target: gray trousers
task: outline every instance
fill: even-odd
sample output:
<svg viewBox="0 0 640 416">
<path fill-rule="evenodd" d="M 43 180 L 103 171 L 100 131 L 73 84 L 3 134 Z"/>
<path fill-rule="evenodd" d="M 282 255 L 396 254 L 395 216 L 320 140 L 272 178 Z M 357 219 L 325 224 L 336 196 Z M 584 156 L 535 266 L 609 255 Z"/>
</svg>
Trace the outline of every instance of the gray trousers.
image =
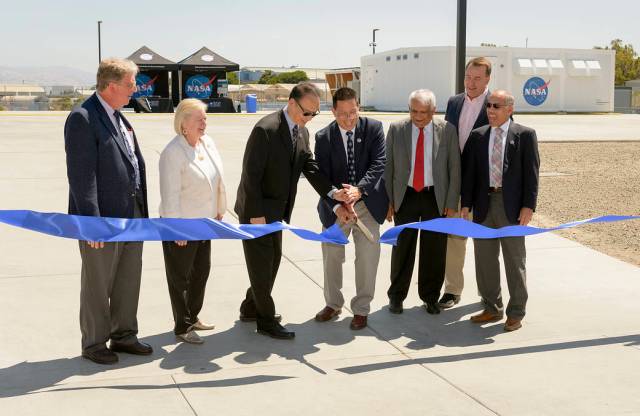
<svg viewBox="0 0 640 416">
<path fill-rule="evenodd" d="M 526 304 L 528 297 L 526 282 L 526 253 L 524 237 L 507 237 L 495 239 L 474 239 L 476 274 L 477 285 L 484 304 L 485 309 L 495 313 L 502 313 L 503 309 L 500 281 L 500 268 L 499 259 L 500 249 L 502 249 L 508 287 L 510 297 L 506 311 L 507 317 L 519 319 L 525 316 Z M 502 193 L 498 192 L 490 194 L 490 201 L 487 216 L 482 225 L 493 228 L 498 228 L 509 225 L 514 225 L 509 222 L 505 214 Z"/>
<path fill-rule="evenodd" d="M 347 237 L 352 233 L 355 247 L 355 272 L 356 294 L 351 301 L 351 309 L 354 314 L 367 316 L 370 311 L 370 304 L 374 296 L 376 278 L 380 254 L 380 245 L 378 241 L 380 236 L 379 228 L 380 226 L 370 213 L 363 202 L 358 202 L 354 207 L 355 212 L 364 225 L 369 229 L 376 242 L 369 241 L 356 224 L 345 224 L 339 225 Z M 343 280 L 343 273 L 342 266 L 345 262 L 345 246 L 327 243 L 321 243 L 322 248 L 324 271 L 324 294 L 326 305 L 334 309 L 341 309 L 344 304 L 344 298 L 341 292 Z"/>
<path fill-rule="evenodd" d="M 104 348 L 109 339 L 122 344 L 132 344 L 137 342 L 137 313 L 141 276 L 143 242 L 133 242 L 104 243 L 104 248 L 92 249 L 86 241 L 79 241 L 80 253 L 82 261 L 80 301 L 80 324 L 83 351 L 94 351 Z M 136 217 L 140 217 L 140 211 L 136 209 Z"/>
</svg>

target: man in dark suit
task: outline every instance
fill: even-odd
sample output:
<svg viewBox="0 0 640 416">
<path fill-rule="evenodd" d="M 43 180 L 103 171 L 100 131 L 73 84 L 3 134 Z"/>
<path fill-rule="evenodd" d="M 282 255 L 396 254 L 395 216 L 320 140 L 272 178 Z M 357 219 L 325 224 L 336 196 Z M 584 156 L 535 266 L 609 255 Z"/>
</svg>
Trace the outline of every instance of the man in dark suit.
<svg viewBox="0 0 640 416">
<path fill-rule="evenodd" d="M 473 221 L 491 228 L 498 228 L 510 225 L 527 225 L 531 220 L 537 201 L 540 162 L 535 131 L 512 121 L 514 97 L 504 91 L 495 91 L 488 97 L 487 110 L 489 125 L 473 130 L 465 148 L 463 159 L 465 164 L 462 186 L 462 218 L 468 218 L 469 211 L 473 209 Z M 484 306 L 483 313 L 470 317 L 472 321 L 479 324 L 500 320 L 503 316 L 503 306 L 500 283 L 499 253 L 502 249 L 510 297 L 506 310 L 507 318 L 504 328 L 507 332 L 519 329 L 524 316 L 528 296 L 526 284 L 526 253 L 524 236 L 493 239 L 474 239 L 477 284 Z"/>
<path fill-rule="evenodd" d="M 337 191 L 321 173 L 309 147 L 309 134 L 304 125 L 319 113 L 319 90 L 312 83 L 300 83 L 292 89 L 287 106 L 283 109 L 262 118 L 254 127 L 250 135 L 245 149 L 242 172 L 235 207 L 241 223 L 264 224 L 283 220 L 289 223 L 296 196 L 299 177 L 302 172 L 317 192 L 323 197 L 348 200 L 345 189 Z M 296 333 L 286 330 L 279 322 L 281 317 L 275 314 L 275 308 L 271 293 L 282 255 L 282 232 L 276 232 L 251 240 L 242 240 L 251 285 L 240 308 L 240 320 L 245 321 L 257 321 L 257 332 L 279 339 L 293 339 Z"/>
<path fill-rule="evenodd" d="M 133 62 L 119 59 L 106 59 L 100 63 L 97 75 L 97 92 L 69 114 L 64 129 L 66 158 L 69 187 L 69 214 L 121 218 L 139 218 L 148 217 L 145 165 L 135 134 L 131 126 L 119 110 L 128 103 L 131 96 L 136 90 L 136 79 L 137 67 Z M 137 340 L 137 311 L 142 265 L 142 242 L 126 242 L 112 243 L 79 241 L 82 260 L 80 314 L 80 324 L 82 336 L 82 356 L 99 364 L 114 364 L 119 360 L 114 351 L 143 355 L 152 354 L 152 347 Z M 111 339 L 110 348 L 105 345 Z"/>
<path fill-rule="evenodd" d="M 346 236 L 353 233 L 356 254 L 355 265 L 356 295 L 351 301 L 351 309 L 354 315 L 350 325 L 350 329 L 357 330 L 367 327 L 367 318 L 375 290 L 375 283 L 380 254 L 379 225 L 383 223 L 387 212 L 388 200 L 382 179 L 385 163 L 385 147 L 383 126 L 379 121 L 360 116 L 355 90 L 344 86 L 333 94 L 333 112 L 335 120 L 316 134 L 315 155 L 320 171 L 339 189 L 345 184 L 353 190 L 355 205 L 350 209 L 341 204 L 330 202 L 325 198 L 321 198 L 318 204 L 318 211 L 324 228 L 328 228 L 338 222 Z M 322 243 L 324 274 L 324 294 L 326 306 L 314 318 L 322 323 L 340 315 L 344 300 L 341 292 L 343 276 L 342 265 L 345 261 L 345 246 L 336 244 Z M 356 220 L 350 212 L 355 211 Z"/>
<path fill-rule="evenodd" d="M 387 220 L 395 219 L 395 225 L 434 219 L 444 216 L 456 217 L 460 191 L 460 154 L 456 129 L 452 124 L 434 117 L 436 102 L 434 94 L 428 90 L 416 90 L 410 94 L 409 101 L 410 118 L 391 124 L 387 133 L 386 148 L 385 184 L 390 201 Z M 444 279 L 447 238 L 446 234 L 420 230 L 420 239 L 418 281 L 418 291 L 428 314 L 440 314 L 438 300 Z M 408 293 L 415 260 L 418 230 L 405 228 L 399 235 L 396 246 L 392 248 L 391 271 L 391 284 L 387 292 L 389 299 L 389 312 L 398 314 L 403 312 L 403 302 Z"/>
<path fill-rule="evenodd" d="M 463 93 L 450 97 L 447 104 L 445 119 L 456 127 L 460 146 L 460 152 L 462 152 L 469 136 L 473 129 L 486 125 L 488 121 L 485 109 L 492 66 L 490 61 L 483 57 L 478 57 L 469 61 L 466 65 L 464 83 L 465 89 Z M 467 238 L 453 235 L 448 236 L 444 293 L 438 304 L 442 308 L 450 308 L 459 302 L 464 286 L 464 278 L 463 269 L 466 252 Z"/>
</svg>

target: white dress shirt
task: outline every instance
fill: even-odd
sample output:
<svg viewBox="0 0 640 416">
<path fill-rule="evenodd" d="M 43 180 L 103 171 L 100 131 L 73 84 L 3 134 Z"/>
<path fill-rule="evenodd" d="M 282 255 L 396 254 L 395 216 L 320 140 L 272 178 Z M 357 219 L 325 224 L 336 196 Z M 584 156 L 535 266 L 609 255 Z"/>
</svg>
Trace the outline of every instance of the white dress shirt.
<svg viewBox="0 0 640 416">
<path fill-rule="evenodd" d="M 131 133 L 121 120 L 119 126 L 114 114 L 115 110 L 101 97 L 99 93 L 95 93 L 100 103 L 101 103 L 117 132 L 121 132 L 125 135 L 125 139 L 127 140 L 129 144 L 131 149 L 135 149 L 133 138 Z M 137 159 L 134 152 L 133 157 Z"/>
<path fill-rule="evenodd" d="M 504 124 L 499 127 L 502 129 L 502 156 L 500 170 L 502 173 L 503 168 L 508 131 L 511 121 L 509 118 Z M 491 170 L 492 159 L 493 149 L 495 138 L 496 132 L 495 134 L 496 127 L 491 127 L 490 137 L 489 142 L 488 154 L 489 170 Z M 490 186 L 494 186 L 496 185 L 490 182 Z"/>
<path fill-rule="evenodd" d="M 427 187 L 434 185 L 432 170 L 432 158 L 433 150 L 434 128 L 433 121 L 424 127 L 424 186 Z M 416 150 L 419 133 L 419 129 L 412 123 L 412 144 L 411 167 L 411 171 L 408 182 L 409 186 L 413 187 L 414 172 L 415 170 Z"/>
<path fill-rule="evenodd" d="M 481 111 L 487 111 L 484 107 L 485 101 L 488 91 L 488 87 L 486 87 L 483 93 L 479 96 L 473 99 L 472 99 L 465 93 L 464 101 L 458 123 L 460 151 L 462 152 L 475 123 Z"/>
</svg>

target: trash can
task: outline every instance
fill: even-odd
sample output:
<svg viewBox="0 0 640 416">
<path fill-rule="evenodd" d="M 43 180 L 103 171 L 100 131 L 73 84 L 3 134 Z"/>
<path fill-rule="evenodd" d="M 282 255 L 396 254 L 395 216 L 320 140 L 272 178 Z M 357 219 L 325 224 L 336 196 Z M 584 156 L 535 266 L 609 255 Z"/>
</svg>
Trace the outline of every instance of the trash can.
<svg viewBox="0 0 640 416">
<path fill-rule="evenodd" d="M 246 112 L 249 113 L 256 113 L 257 109 L 257 96 L 254 94 L 247 94 L 245 98 L 246 104 Z"/>
</svg>

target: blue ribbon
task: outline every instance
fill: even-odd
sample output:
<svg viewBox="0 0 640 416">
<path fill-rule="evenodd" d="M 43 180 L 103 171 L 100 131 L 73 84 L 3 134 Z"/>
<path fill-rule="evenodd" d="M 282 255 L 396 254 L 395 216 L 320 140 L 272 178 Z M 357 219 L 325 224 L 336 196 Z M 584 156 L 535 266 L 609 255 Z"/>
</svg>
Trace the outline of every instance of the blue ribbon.
<svg viewBox="0 0 640 416">
<path fill-rule="evenodd" d="M 319 233 L 279 222 L 264 225 L 244 224 L 231 224 L 221 221 L 206 218 L 192 219 L 166 218 L 140 219 L 129 219 L 81 216 L 53 213 L 43 213 L 26 210 L 0 210 L 0 222 L 54 236 L 89 241 L 119 242 L 124 241 L 162 241 L 228 239 L 254 239 L 277 231 L 288 230 L 305 240 L 346 245 L 349 241 L 337 224 Z M 427 221 L 410 223 L 392 227 L 381 236 L 380 242 L 395 245 L 400 232 L 407 228 L 438 232 L 473 238 L 495 238 L 533 235 L 551 231 L 570 228 L 589 223 L 604 223 L 640 219 L 640 216 L 603 216 L 599 217 L 567 223 L 551 228 L 513 225 L 495 229 L 458 218 L 439 218 Z"/>
<path fill-rule="evenodd" d="M 547 232 L 575 227 L 580 225 L 592 223 L 604 223 L 622 221 L 627 220 L 640 219 L 640 216 L 617 216 L 609 215 L 562 224 L 558 226 L 549 228 L 545 228 L 515 225 L 502 227 L 497 229 L 491 228 L 459 218 L 439 218 L 428 221 L 409 223 L 393 227 L 385 232 L 380 238 L 381 243 L 396 245 L 398 236 L 403 229 L 407 228 L 438 232 L 466 237 L 485 239 L 508 237 L 513 237 L 533 235 Z"/>
<path fill-rule="evenodd" d="M 26 210 L 0 210 L 0 222 L 54 236 L 87 241 L 119 242 L 126 241 L 164 241 L 226 239 L 254 239 L 277 231 L 288 230 L 306 240 L 339 244 L 348 244 L 347 239 L 339 226 L 335 225 L 319 233 L 279 222 L 264 225 L 244 224 L 232 224 L 207 218 L 191 219 L 170 218 L 130 219 L 84 216 L 71 215 L 56 213 L 43 213 Z"/>
</svg>

